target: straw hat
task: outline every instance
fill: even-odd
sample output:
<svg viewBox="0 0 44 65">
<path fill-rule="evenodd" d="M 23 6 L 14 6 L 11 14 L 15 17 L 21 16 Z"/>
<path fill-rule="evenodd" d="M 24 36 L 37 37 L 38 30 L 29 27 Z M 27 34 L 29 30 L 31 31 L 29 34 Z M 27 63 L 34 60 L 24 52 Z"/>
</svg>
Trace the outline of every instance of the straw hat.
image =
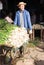
<svg viewBox="0 0 44 65">
<path fill-rule="evenodd" d="M 27 4 L 23 2 L 19 2 L 17 6 L 19 6 L 23 4 L 24 5 L 25 5 Z"/>
</svg>

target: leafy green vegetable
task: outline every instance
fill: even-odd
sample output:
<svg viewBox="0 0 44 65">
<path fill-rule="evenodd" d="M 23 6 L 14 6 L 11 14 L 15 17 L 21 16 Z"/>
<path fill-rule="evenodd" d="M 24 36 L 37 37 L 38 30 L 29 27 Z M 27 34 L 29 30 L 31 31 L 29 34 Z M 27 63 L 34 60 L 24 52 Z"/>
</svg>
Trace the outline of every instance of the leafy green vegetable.
<svg viewBox="0 0 44 65">
<path fill-rule="evenodd" d="M 17 29 L 15 28 L 18 27 L 13 24 L 8 23 L 8 22 L 3 19 L 1 19 L 0 22 L 0 44 L 5 44 L 5 40 L 9 39 L 8 38 L 8 37 L 13 29 Z"/>
</svg>

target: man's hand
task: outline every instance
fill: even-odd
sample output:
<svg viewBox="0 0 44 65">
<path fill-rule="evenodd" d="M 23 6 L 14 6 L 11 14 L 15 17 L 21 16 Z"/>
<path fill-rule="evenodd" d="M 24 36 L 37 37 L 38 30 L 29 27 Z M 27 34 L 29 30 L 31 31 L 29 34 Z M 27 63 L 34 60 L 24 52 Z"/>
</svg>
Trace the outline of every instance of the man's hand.
<svg viewBox="0 0 44 65">
<path fill-rule="evenodd" d="M 32 30 L 29 30 L 29 35 L 31 41 L 32 39 Z"/>
<path fill-rule="evenodd" d="M 32 34 L 32 30 L 29 30 L 29 34 Z"/>
</svg>

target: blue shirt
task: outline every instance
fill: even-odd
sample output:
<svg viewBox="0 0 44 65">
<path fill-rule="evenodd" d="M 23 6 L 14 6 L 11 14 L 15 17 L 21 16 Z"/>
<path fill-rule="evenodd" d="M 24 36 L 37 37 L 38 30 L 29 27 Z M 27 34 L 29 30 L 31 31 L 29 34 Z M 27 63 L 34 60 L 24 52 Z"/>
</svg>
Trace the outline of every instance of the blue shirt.
<svg viewBox="0 0 44 65">
<path fill-rule="evenodd" d="M 26 10 L 24 10 L 23 13 L 24 25 L 24 26 L 26 29 L 30 28 L 28 29 L 32 30 L 31 20 L 30 17 L 30 13 Z M 19 9 L 16 13 L 15 17 L 14 22 L 15 25 L 20 26 L 20 11 Z"/>
</svg>

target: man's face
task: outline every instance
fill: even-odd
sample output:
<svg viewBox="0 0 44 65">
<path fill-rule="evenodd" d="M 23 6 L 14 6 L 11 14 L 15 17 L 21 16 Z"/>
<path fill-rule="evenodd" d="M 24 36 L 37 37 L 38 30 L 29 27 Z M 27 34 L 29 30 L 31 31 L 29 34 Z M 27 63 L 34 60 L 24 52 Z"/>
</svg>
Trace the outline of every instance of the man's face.
<svg viewBox="0 0 44 65">
<path fill-rule="evenodd" d="M 22 3 L 19 7 L 20 10 L 23 11 L 25 7 L 24 3 L 23 5 Z"/>
</svg>

